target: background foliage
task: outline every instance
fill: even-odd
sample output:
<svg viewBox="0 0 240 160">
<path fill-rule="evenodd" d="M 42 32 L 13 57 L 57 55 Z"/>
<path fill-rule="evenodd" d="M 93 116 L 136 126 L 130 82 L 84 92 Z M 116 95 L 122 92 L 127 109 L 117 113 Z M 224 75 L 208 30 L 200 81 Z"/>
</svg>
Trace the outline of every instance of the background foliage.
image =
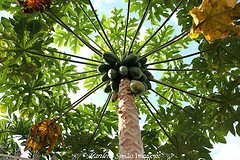
<svg viewBox="0 0 240 160">
<path fill-rule="evenodd" d="M 225 137 L 230 131 L 233 135 L 240 134 L 240 111 L 239 106 L 240 102 L 239 91 L 240 41 L 239 37 L 230 36 L 229 38 L 216 40 L 214 44 L 209 44 L 203 36 L 194 40 L 199 44 L 200 51 L 216 46 L 215 48 L 196 57 L 188 64 L 182 60 L 155 65 L 154 68 L 184 69 L 189 68 L 202 68 L 206 70 L 189 72 L 185 71 L 164 72 L 160 80 L 187 91 L 210 98 L 218 99 L 227 103 L 216 103 L 197 98 L 161 85 L 156 85 L 156 91 L 193 114 L 184 112 L 160 97 L 154 102 L 160 114 L 156 115 L 160 122 L 168 132 L 177 146 L 177 150 L 170 142 L 140 99 L 136 98 L 139 114 L 147 116 L 143 127 L 142 134 L 146 154 L 166 153 L 174 155 L 173 159 L 197 159 L 202 158 L 211 159 L 209 153 L 213 143 L 226 143 Z M 69 59 L 72 58 L 56 53 L 53 45 L 69 47 L 76 54 L 81 54 L 82 43 L 43 13 L 36 13 L 29 15 L 21 13 L 21 7 L 16 5 L 15 0 L 2 0 L 0 4 L 0 10 L 8 11 L 14 16 L 10 18 L 2 17 L 0 27 L 0 52 L 0 82 L 1 86 L 0 91 L 3 95 L 0 100 L 0 111 L 5 114 L 0 121 L 1 128 L 0 133 L 0 153 L 14 154 L 18 147 L 14 138 L 18 137 L 23 141 L 21 145 L 25 144 L 30 126 L 42 120 L 60 116 L 71 103 L 68 95 L 69 91 L 75 93 L 83 88 L 78 87 L 76 82 L 44 89 L 39 88 L 79 78 L 94 73 L 76 74 L 78 65 L 31 54 L 27 51 Z M 94 141 L 86 148 L 100 116 L 101 105 L 89 104 L 82 104 L 58 121 L 66 146 L 64 150 L 59 144 L 54 150 L 55 155 L 60 159 L 69 159 L 69 157 L 79 156 L 83 159 L 87 159 L 86 154 L 90 155 L 91 153 L 106 154 L 111 150 L 116 157 L 118 152 L 117 125 L 117 111 L 115 107 L 118 103 L 110 103 Z M 108 49 L 101 37 L 94 33 L 94 29 L 79 7 L 81 4 L 97 25 L 94 16 L 88 5 L 88 1 L 77 2 L 72 0 L 65 1 L 55 0 L 51 8 L 57 15 L 81 37 L 90 42 L 86 35 L 90 36 L 104 49 Z M 125 22 L 125 12 L 121 9 L 113 8 L 111 17 L 103 15 L 101 21 L 115 50 L 120 55 L 123 49 Z M 178 0 L 152 0 L 147 20 L 154 26 L 147 30 L 143 40 L 147 40 L 161 23 L 163 18 L 166 18 L 179 2 Z M 181 50 L 188 48 L 189 42 L 194 41 L 188 37 L 148 57 L 149 62 L 156 62 L 173 58 L 181 57 Z M 192 18 L 188 13 L 193 7 L 201 4 L 201 0 L 184 0 L 177 12 L 178 23 L 182 28 L 182 32 L 191 28 Z M 127 45 L 129 45 L 134 35 L 137 26 L 148 1 L 131 0 L 131 12 L 135 12 L 139 17 L 131 17 L 127 37 Z M 144 49 L 143 54 L 167 42 L 173 37 L 174 27 L 169 25 L 163 28 Z M 85 80 L 84 84 L 88 90 L 100 82 L 99 76 Z M 144 42 L 137 38 L 133 47 L 134 53 Z M 88 66 L 82 66 L 87 71 L 96 69 L 96 67 Z M 90 57 L 83 53 L 85 57 L 101 60 L 95 54 Z M 40 153 L 42 159 L 44 159 L 44 151 Z"/>
</svg>

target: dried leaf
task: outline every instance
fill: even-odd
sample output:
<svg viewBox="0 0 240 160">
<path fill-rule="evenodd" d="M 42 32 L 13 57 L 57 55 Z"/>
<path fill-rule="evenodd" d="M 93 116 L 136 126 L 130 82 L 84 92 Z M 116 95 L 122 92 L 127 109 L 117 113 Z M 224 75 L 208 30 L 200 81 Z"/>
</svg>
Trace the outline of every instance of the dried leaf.
<svg viewBox="0 0 240 160">
<path fill-rule="evenodd" d="M 227 0 L 227 5 L 230 7 L 234 8 L 235 7 L 238 0 Z"/>
<path fill-rule="evenodd" d="M 33 139 L 29 138 L 26 144 L 24 151 L 28 150 L 30 148 L 35 148 L 36 144 L 36 143 Z"/>
<path fill-rule="evenodd" d="M 65 145 L 62 138 L 61 132 L 58 126 L 53 123 L 51 123 L 55 121 L 55 118 L 54 118 L 51 120 L 46 119 L 32 126 L 30 130 L 28 140 L 25 147 L 24 151 L 28 150 L 29 148 L 33 148 L 33 152 L 36 150 L 40 152 L 41 151 L 49 144 L 48 150 L 46 154 L 47 156 L 53 150 L 58 138 L 62 142 L 62 146 L 65 147 Z"/>
<path fill-rule="evenodd" d="M 198 7 L 193 7 L 195 8 L 188 13 L 193 17 L 193 23 L 189 36 L 193 38 L 197 38 L 201 32 L 202 33 L 203 33 L 207 40 L 211 43 L 213 43 L 215 39 L 223 38 L 227 38 L 229 35 L 229 33 L 234 33 L 240 36 L 240 26 L 235 24 L 233 18 L 235 17 L 239 17 L 240 13 L 240 3 L 236 4 L 237 0 L 203 0 L 202 4 Z"/>
<path fill-rule="evenodd" d="M 52 3 L 51 4 L 52 0 L 28 0 L 24 1 L 18 0 L 17 1 L 18 4 L 23 6 L 22 10 L 24 14 L 25 13 L 29 13 L 32 14 L 32 13 L 40 11 L 41 12 L 43 12 L 44 7 L 50 7 Z"/>
</svg>

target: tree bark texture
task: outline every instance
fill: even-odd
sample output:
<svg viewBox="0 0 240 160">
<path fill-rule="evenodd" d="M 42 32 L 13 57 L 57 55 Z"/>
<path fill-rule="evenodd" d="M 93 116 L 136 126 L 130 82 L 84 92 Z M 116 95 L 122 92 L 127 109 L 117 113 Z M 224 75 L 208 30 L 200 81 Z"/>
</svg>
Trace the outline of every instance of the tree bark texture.
<svg viewBox="0 0 240 160">
<path fill-rule="evenodd" d="M 127 77 L 122 79 L 119 86 L 119 90 L 118 94 L 119 102 L 118 106 L 119 108 L 119 160 L 143 160 L 142 155 L 144 154 L 143 143 L 141 139 L 141 131 L 139 125 L 139 118 L 137 112 L 135 101 L 135 100 L 130 90 L 130 79 Z"/>
</svg>

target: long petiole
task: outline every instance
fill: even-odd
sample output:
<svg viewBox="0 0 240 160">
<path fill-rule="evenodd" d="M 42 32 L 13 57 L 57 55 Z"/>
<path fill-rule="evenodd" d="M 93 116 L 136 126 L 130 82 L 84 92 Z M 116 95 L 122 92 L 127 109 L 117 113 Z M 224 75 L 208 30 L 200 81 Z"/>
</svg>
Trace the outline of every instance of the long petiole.
<svg viewBox="0 0 240 160">
<path fill-rule="evenodd" d="M 72 60 L 62 58 L 46 55 L 31 51 L 25 50 L 23 51 L 36 55 L 44 57 L 46 57 L 54 59 L 62 60 L 70 62 L 82 64 L 94 66 L 99 66 L 97 64 L 87 63 L 88 62 L 83 62 Z"/>
<path fill-rule="evenodd" d="M 88 146 L 89 146 L 95 135 L 99 127 L 105 113 L 108 105 L 112 96 L 112 94 L 111 92 L 108 96 L 108 97 L 104 105 L 103 106 L 103 107 L 100 113 L 101 115 L 101 116 L 98 122 L 97 127 L 96 127 L 94 132 L 88 144 Z"/>
<path fill-rule="evenodd" d="M 150 101 L 144 93 L 143 95 L 144 97 L 150 105 L 155 111 L 163 121 L 166 121 L 164 117 L 162 117 L 162 116 L 158 111 L 156 108 L 155 106 L 154 108 L 154 106 Z"/>
<path fill-rule="evenodd" d="M 65 24 L 63 24 L 48 14 L 49 13 L 43 12 L 47 15 L 57 23 L 59 24 L 64 28 L 70 32 L 72 31 L 67 29 L 70 28 Z M 92 42 L 102 50 L 105 51 L 100 45 L 99 45 L 91 38 L 83 32 L 80 30 L 79 31 Z"/>
<path fill-rule="evenodd" d="M 153 79 L 151 81 L 155 82 L 159 84 L 164 85 L 166 86 L 177 90 L 188 94 L 193 96 L 207 100 L 214 102 L 221 103 L 227 103 L 225 102 L 224 102 L 216 100 L 201 96 L 195 94 L 181 89 L 170 85 L 166 83 Z"/>
<path fill-rule="evenodd" d="M 104 30 L 104 29 L 97 15 L 93 6 L 91 2 L 91 0 L 89 0 L 90 8 L 91 6 L 92 11 L 94 14 L 101 29 L 107 41 L 106 45 L 107 44 L 109 44 L 110 49 L 116 56 L 116 52 L 115 52 L 113 47 L 112 46 L 108 37 L 105 31 Z"/>
<path fill-rule="evenodd" d="M 91 41 L 103 51 L 106 52 L 104 49 L 91 38 L 86 34 L 85 33 L 81 31 L 81 33 Z"/>
<path fill-rule="evenodd" d="M 106 40 L 97 27 L 91 19 L 87 13 L 81 5 L 79 4 L 80 7 L 86 16 L 93 26 L 98 33 L 106 44 L 111 51 L 111 46 L 110 45 Z"/>
<path fill-rule="evenodd" d="M 102 74 L 97 74 L 93 75 L 84 77 L 69 81 L 57 84 L 49 86 L 39 88 L 33 89 L 36 90 L 41 90 L 49 88 L 58 86 L 67 84 L 78 81 L 85 79 L 87 79 L 93 77 L 99 76 Z"/>
<path fill-rule="evenodd" d="M 129 19 L 130 7 L 130 0 L 128 0 L 128 3 L 127 14 L 125 28 L 124 40 L 124 44 L 123 55 L 125 54 L 126 50 L 127 35 L 128 23 Z"/>
<path fill-rule="evenodd" d="M 171 45 L 172 44 L 180 40 L 186 36 L 187 34 L 188 36 L 189 30 L 188 32 L 184 32 L 180 34 L 164 44 L 156 48 L 142 56 L 139 60 L 140 60 L 151 55 L 151 54 L 155 54 L 154 53 L 159 51 L 164 48 Z"/>
<path fill-rule="evenodd" d="M 70 32 L 78 39 L 83 43 L 90 49 L 94 52 L 101 57 L 102 53 L 86 41 L 80 37 L 70 28 L 53 12 L 49 7 L 46 8 L 56 17 L 58 21 L 57 22 L 59 21 L 60 23 L 59 22 L 60 26 L 62 23 L 64 27 L 65 25 L 64 29 L 65 28 Z"/>
<path fill-rule="evenodd" d="M 145 66 L 148 66 L 157 64 L 169 62 L 178 60 L 186 58 L 200 54 L 204 52 L 210 51 L 211 50 L 219 46 L 220 45 L 217 45 L 215 46 L 205 50 L 194 53 L 184 56 L 177 58 L 166 60 L 153 63 L 146 64 Z"/>
<path fill-rule="evenodd" d="M 101 83 L 97 85 L 97 86 L 92 89 L 87 93 L 76 101 L 71 105 L 72 107 L 67 111 L 55 120 L 50 124 L 49 125 L 53 124 L 54 123 L 60 119 L 68 113 L 78 105 L 84 100 L 88 97 L 93 93 L 99 89 L 104 85 L 107 84 L 102 82 Z"/>
<path fill-rule="evenodd" d="M 143 24 L 148 12 L 151 2 L 151 0 L 149 0 L 147 7 L 146 7 L 140 22 L 136 31 L 133 39 L 130 46 L 129 51 L 130 52 L 132 48 L 136 38 Z"/>
<path fill-rule="evenodd" d="M 84 74 L 88 73 L 97 72 L 97 70 L 94 70 L 90 71 L 80 72 L 69 74 L 65 74 L 65 76 L 78 75 Z"/>
<path fill-rule="evenodd" d="M 164 25 L 165 27 L 165 25 L 168 21 L 173 15 L 179 7 L 183 1 L 184 0 L 181 0 L 174 10 L 172 12 L 168 17 L 163 23 L 153 34 L 153 36 L 152 34 L 150 38 L 149 36 L 149 38 L 140 48 L 136 53 L 137 54 L 142 50 L 153 37 L 161 30 Z"/>
<path fill-rule="evenodd" d="M 151 114 L 154 118 L 158 124 L 165 134 L 169 139 L 169 140 L 174 146 L 174 147 L 178 148 L 176 144 L 174 143 L 170 136 L 164 128 L 160 123 L 156 117 L 147 104 L 141 96 L 139 96 L 142 101 L 148 109 L 149 110 Z"/>
<path fill-rule="evenodd" d="M 50 49 L 45 48 L 45 50 L 49 51 L 50 52 L 55 52 L 60 54 L 69 56 L 77 58 L 86 60 L 99 63 L 103 63 L 100 61 L 96 60 L 83 57 L 79 56 L 66 53 L 65 53 L 58 51 Z"/>
<path fill-rule="evenodd" d="M 191 115 L 195 116 L 195 117 L 197 116 L 192 113 L 186 110 L 180 106 L 173 102 L 169 100 L 154 90 L 152 89 L 150 90 L 156 94 L 170 103 L 182 110 Z"/>
<path fill-rule="evenodd" d="M 147 68 L 147 70 L 158 71 L 197 71 L 208 70 L 208 68 L 204 68 L 194 69 L 163 69 L 151 68 Z"/>
</svg>

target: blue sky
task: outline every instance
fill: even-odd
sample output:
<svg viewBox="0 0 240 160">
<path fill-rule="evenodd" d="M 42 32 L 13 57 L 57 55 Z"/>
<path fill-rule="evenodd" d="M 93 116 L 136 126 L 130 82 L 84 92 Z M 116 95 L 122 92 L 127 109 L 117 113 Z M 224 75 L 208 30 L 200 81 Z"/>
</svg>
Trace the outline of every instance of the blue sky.
<svg viewBox="0 0 240 160">
<path fill-rule="evenodd" d="M 214 160 L 239 160 L 240 154 L 240 137 L 236 137 L 231 134 L 227 134 L 229 135 L 225 138 L 227 139 L 227 144 L 214 144 L 214 149 L 210 150 L 212 151 L 211 155 L 213 159 Z M 127 5 L 126 3 L 123 3 L 123 0 L 119 1 L 115 0 L 94 0 L 92 1 L 94 6 L 98 11 L 99 15 L 105 14 L 108 16 L 112 15 L 111 14 L 110 10 L 114 8 L 112 7 L 120 8 L 124 8 L 123 14 L 126 11 Z M 93 102 L 98 106 L 102 106 L 107 95 L 105 95 L 104 96 L 100 90 L 96 94 L 90 97 L 84 101 L 84 103 L 88 103 Z M 72 101 L 74 101 L 86 93 L 86 89 L 82 87 L 83 85 L 81 81 L 79 84 L 80 88 L 81 86 L 81 91 L 80 91 L 76 94 L 70 93 L 70 97 L 72 97 Z M 189 47 L 189 49 L 185 51 L 181 52 L 181 53 L 185 54 L 186 53 L 192 53 L 196 51 L 197 51 L 197 47 L 198 47 L 196 43 L 192 43 Z M 177 25 L 177 20 L 176 16 L 173 16 L 168 24 L 173 25 L 176 30 L 179 31 L 180 29 Z M 145 32 L 147 28 L 151 27 L 148 22 L 148 24 L 144 24 L 144 25 L 141 30 L 141 37 L 143 37 L 144 33 Z M 85 52 L 91 53 L 91 52 L 88 48 L 84 47 L 81 50 L 82 53 L 87 53 Z M 0 12 L 0 17 L 6 17 L 10 16 L 8 14 L 4 12 Z M 63 51 L 67 51 L 69 54 L 72 51 L 68 48 L 62 48 L 59 50 Z M 84 68 L 81 65 L 78 68 L 80 72 Z M 99 94 L 103 95 L 100 99 L 97 95 L 101 95 Z M 134 16 L 134 13 L 129 16 Z M 156 97 L 152 97 L 153 100 Z M 141 125 L 143 122 L 142 120 Z"/>
</svg>

